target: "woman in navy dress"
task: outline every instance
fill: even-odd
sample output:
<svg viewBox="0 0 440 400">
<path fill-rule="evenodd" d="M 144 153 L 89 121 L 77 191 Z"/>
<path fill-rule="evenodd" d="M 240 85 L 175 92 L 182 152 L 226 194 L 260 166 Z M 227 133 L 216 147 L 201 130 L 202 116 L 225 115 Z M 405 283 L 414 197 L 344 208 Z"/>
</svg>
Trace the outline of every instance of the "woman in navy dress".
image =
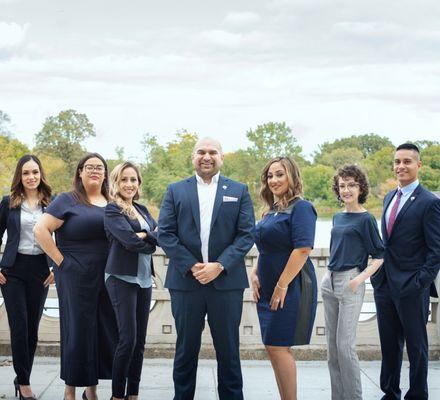
<svg viewBox="0 0 440 400">
<path fill-rule="evenodd" d="M 317 306 L 317 288 L 315 272 L 309 256 L 314 244 L 316 212 L 312 204 L 302 198 L 302 184 L 299 169 L 296 163 L 287 157 L 278 157 L 271 160 L 264 168 L 261 177 L 261 188 L 260 195 L 266 208 L 262 219 L 255 227 L 255 240 L 259 253 L 258 266 L 251 271 L 251 280 L 254 299 L 257 303 L 257 310 L 261 329 L 262 339 L 268 353 L 275 375 L 281 399 L 286 400 L 293 400 L 297 398 L 296 364 L 290 349 L 291 346 L 309 344 Z"/>
<path fill-rule="evenodd" d="M 151 216 L 146 207 L 134 201 L 139 199 L 139 192 L 142 181 L 139 169 L 133 163 L 125 162 L 116 166 L 110 175 L 110 194 L 113 201 L 106 206 L 104 223 L 110 244 L 110 249 L 105 271 L 106 286 L 116 315 L 119 334 L 119 340 L 114 357 L 112 379 L 112 399 L 117 400 L 125 397 L 131 400 L 137 400 L 138 396 L 149 313 L 152 291 L 152 277 L 154 273 L 152 255 L 156 248 L 157 240 L 155 229 L 157 224 Z"/>
<path fill-rule="evenodd" d="M 48 261 L 34 237 L 33 229 L 51 200 L 51 188 L 46 181 L 44 172 L 40 161 L 35 155 L 25 155 L 18 160 L 11 186 L 11 194 L 3 198 L 0 205 L 0 247 L 4 232 L 7 231 L 7 241 L 0 264 L 0 285 L 7 313 L 10 330 L 13 365 L 16 375 L 14 382 L 16 397 L 18 392 L 21 400 L 30 400 L 35 399 L 30 384 L 30 376 L 35 352 L 38 340 L 38 329 L 48 291 L 48 285 L 53 282 L 53 275 L 49 270 Z"/>
<path fill-rule="evenodd" d="M 46 213 L 35 228 L 35 235 L 41 246 L 56 265 L 54 269 L 59 302 L 61 343 L 61 377 L 65 382 L 65 400 L 75 400 L 75 386 L 87 387 L 83 394 L 83 399 L 96 400 L 96 387 L 99 379 L 111 379 L 112 361 L 117 338 L 117 329 L 114 313 L 104 283 L 104 271 L 108 255 L 108 243 L 104 228 L 104 213 L 109 198 L 108 194 L 107 163 L 98 153 L 90 153 L 80 160 L 77 167 L 72 191 L 58 196 L 47 209 Z M 56 246 L 51 236 L 54 231 L 56 235 Z"/>
</svg>

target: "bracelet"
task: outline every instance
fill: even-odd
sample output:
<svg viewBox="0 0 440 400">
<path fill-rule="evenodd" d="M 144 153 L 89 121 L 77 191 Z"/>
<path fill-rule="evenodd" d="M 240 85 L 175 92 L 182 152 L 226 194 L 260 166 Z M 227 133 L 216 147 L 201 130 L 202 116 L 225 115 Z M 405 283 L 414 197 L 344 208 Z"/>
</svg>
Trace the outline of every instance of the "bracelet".
<svg viewBox="0 0 440 400">
<path fill-rule="evenodd" d="M 277 281 L 276 286 L 276 287 L 280 289 L 281 290 L 287 290 L 288 289 L 288 285 L 287 287 L 281 287 Z"/>
</svg>

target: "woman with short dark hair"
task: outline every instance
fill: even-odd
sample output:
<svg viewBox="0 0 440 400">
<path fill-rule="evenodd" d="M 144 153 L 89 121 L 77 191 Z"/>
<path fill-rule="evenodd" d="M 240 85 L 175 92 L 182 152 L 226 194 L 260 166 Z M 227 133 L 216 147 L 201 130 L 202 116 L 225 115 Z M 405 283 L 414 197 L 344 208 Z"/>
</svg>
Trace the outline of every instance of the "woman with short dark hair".
<svg viewBox="0 0 440 400">
<path fill-rule="evenodd" d="M 325 316 L 328 359 L 328 364 L 331 380 L 332 400 L 344 399 L 357 400 L 362 400 L 362 391 L 358 358 L 355 347 L 356 343 L 356 329 L 362 306 L 365 292 L 365 281 L 381 267 L 384 248 L 379 233 L 376 220 L 363 206 L 368 196 L 369 186 L 367 176 L 357 165 L 348 165 L 338 169 L 333 179 L 333 191 L 338 199 L 344 206 L 344 211 L 334 215 L 330 246 L 330 257 L 327 271 L 321 283 L 321 287 Z M 367 267 L 369 255 L 373 258 L 372 263 Z"/>
<path fill-rule="evenodd" d="M 53 275 L 49 270 L 48 262 L 43 251 L 36 241 L 33 232 L 33 228 L 51 201 L 51 188 L 46 180 L 43 168 L 39 159 L 33 155 L 25 155 L 18 160 L 12 181 L 10 195 L 3 197 L 0 206 L 0 247 L 4 232 L 7 231 L 7 241 L 0 264 L 0 285 L 8 317 L 11 339 L 11 345 L 13 364 L 16 375 L 14 380 L 15 394 L 19 393 L 20 399 L 29 400 L 35 399 L 30 384 L 30 376 L 35 352 L 38 340 L 38 329 L 48 291 L 49 284 L 53 282 Z"/>
<path fill-rule="evenodd" d="M 80 160 L 76 169 L 72 191 L 60 194 L 49 206 L 46 213 L 35 228 L 35 235 L 42 248 L 55 263 L 54 270 L 59 301 L 61 344 L 61 377 L 65 382 L 65 400 L 75 400 L 75 387 L 87 387 L 82 396 L 84 400 L 97 400 L 96 389 L 99 379 L 111 379 L 112 361 L 117 338 L 117 330 L 115 316 L 104 283 L 104 271 L 108 255 L 108 242 L 104 228 L 104 212 L 109 199 L 108 192 L 108 178 L 107 165 L 103 157 L 96 153 L 89 153 Z M 56 236 L 56 245 L 51 235 L 54 231 Z"/>
</svg>

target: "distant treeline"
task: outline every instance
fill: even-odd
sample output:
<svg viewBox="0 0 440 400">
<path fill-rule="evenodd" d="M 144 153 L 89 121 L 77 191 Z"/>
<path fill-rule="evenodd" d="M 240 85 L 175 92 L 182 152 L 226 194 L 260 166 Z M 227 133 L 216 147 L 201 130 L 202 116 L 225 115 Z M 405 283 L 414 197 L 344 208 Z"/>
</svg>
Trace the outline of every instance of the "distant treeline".
<svg viewBox="0 0 440 400">
<path fill-rule="evenodd" d="M 304 183 L 305 197 L 314 203 L 321 215 L 331 214 L 339 206 L 331 190 L 331 179 L 338 167 L 348 163 L 358 164 L 368 173 L 371 189 L 371 194 L 366 207 L 375 212 L 379 212 L 384 194 L 396 185 L 392 169 L 392 162 L 395 145 L 386 137 L 372 133 L 347 137 L 330 142 L 324 142 L 314 154 L 312 163 L 307 160 L 291 128 L 283 122 L 269 122 L 246 131 L 246 135 L 250 144 L 247 148 L 225 154 L 223 174 L 248 185 L 258 215 L 260 203 L 258 196 L 261 170 L 265 163 L 274 156 L 285 155 L 293 157 L 300 165 Z M 94 127 L 86 115 L 73 110 L 66 110 L 47 118 L 40 131 L 35 134 L 35 147 L 32 149 L 15 138 L 10 129 L 10 117 L 0 110 L 0 183 L 3 193 L 8 193 L 13 172 L 18 158 L 29 152 L 36 154 L 41 158 L 49 180 L 55 192 L 69 191 L 77 160 L 88 150 L 82 144 L 88 138 L 96 135 Z M 152 206 L 159 207 L 167 185 L 192 174 L 191 151 L 198 138 L 197 133 L 183 131 L 176 133 L 175 139 L 165 145 L 160 145 L 155 135 L 144 134 L 141 140 L 144 158 L 140 163 L 143 180 L 143 199 Z M 421 150 L 423 166 L 420 175 L 420 180 L 429 190 L 440 191 L 440 142 L 423 140 L 414 142 Z M 110 169 L 124 159 L 124 148 L 120 146 L 114 148 L 118 158 L 108 160 Z"/>
</svg>

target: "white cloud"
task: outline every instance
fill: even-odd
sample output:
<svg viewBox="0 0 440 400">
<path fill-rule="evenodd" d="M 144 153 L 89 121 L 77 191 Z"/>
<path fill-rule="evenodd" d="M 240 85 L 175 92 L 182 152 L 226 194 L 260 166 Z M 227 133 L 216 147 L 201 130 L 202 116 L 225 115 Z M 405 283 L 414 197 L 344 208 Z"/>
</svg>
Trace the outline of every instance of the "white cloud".
<svg viewBox="0 0 440 400">
<path fill-rule="evenodd" d="M 3 50 L 10 50 L 15 48 L 19 46 L 24 42 L 28 28 L 29 28 L 30 24 L 20 25 L 14 22 L 10 23 L 4 22 L 0 22 L 0 52 Z"/>
<path fill-rule="evenodd" d="M 234 28 L 245 28 L 253 26 L 259 22 L 261 18 L 257 13 L 253 12 L 231 12 L 224 18 L 223 23 Z"/>
</svg>

